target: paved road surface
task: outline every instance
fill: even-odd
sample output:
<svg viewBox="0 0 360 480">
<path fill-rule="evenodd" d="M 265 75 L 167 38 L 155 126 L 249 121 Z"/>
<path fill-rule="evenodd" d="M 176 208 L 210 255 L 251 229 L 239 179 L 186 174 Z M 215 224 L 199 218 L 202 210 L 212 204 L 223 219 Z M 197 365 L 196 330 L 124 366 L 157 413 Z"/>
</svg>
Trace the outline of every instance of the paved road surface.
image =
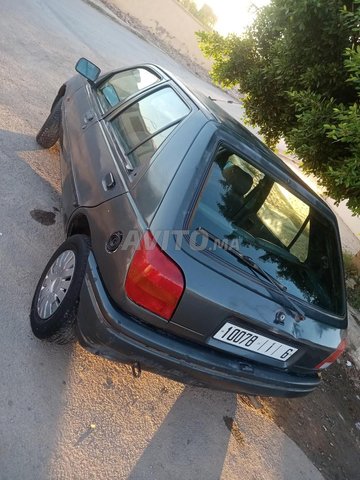
<svg viewBox="0 0 360 480">
<path fill-rule="evenodd" d="M 115 364 L 87 353 L 78 346 L 63 348 L 40 342 L 31 335 L 28 319 L 29 308 L 35 284 L 47 259 L 63 238 L 59 210 L 59 162 L 57 150 L 45 151 L 37 147 L 34 137 L 45 116 L 59 85 L 73 73 L 73 64 L 79 56 L 90 57 L 106 70 L 120 65 L 148 61 L 162 64 L 196 87 L 219 97 L 221 93 L 194 77 L 168 57 L 80 0 L 0 0 L 0 261 L 1 269 L 0 292 L 0 480 L 95 479 L 152 479 L 211 480 L 224 479 L 261 480 L 321 480 L 321 476 L 298 447 L 276 427 L 274 423 L 246 405 L 235 395 L 190 388 L 146 372 L 138 380 L 131 376 L 129 367 Z M 43 220 L 50 220 L 55 213 L 55 224 L 46 226 L 36 221 L 30 213 L 37 209 L 50 212 Z"/>
</svg>

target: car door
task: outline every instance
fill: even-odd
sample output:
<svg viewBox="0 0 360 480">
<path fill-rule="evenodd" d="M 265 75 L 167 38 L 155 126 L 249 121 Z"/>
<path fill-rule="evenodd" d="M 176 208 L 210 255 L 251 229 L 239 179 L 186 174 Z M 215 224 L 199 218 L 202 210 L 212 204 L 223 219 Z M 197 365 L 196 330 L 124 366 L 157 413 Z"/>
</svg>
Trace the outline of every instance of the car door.
<svg viewBox="0 0 360 480">
<path fill-rule="evenodd" d="M 65 110 L 63 157 L 62 167 L 64 207 L 65 213 L 69 216 L 72 210 L 78 206 L 92 207 L 123 193 L 128 189 L 124 176 L 126 165 L 107 128 L 107 117 L 114 114 L 128 99 L 150 85 L 160 81 L 160 77 L 146 68 L 132 68 L 107 75 L 93 87 L 87 81 L 82 88 L 78 89 L 68 102 L 65 101 L 64 112 Z"/>
</svg>

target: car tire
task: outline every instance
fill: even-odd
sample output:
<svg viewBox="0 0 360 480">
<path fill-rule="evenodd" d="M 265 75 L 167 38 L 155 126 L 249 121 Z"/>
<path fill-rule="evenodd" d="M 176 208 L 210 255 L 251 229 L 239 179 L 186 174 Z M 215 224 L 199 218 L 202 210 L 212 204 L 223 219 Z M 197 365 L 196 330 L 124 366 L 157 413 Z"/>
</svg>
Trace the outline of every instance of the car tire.
<svg viewBox="0 0 360 480">
<path fill-rule="evenodd" d="M 68 238 L 55 252 L 48 262 L 35 290 L 30 313 L 30 322 L 33 333 L 37 338 L 60 344 L 66 344 L 76 339 L 76 320 L 80 293 L 84 278 L 90 249 L 90 241 L 87 235 L 75 235 Z"/>
<path fill-rule="evenodd" d="M 37 143 L 42 147 L 47 149 L 53 146 L 58 140 L 60 136 L 61 124 L 61 113 L 62 97 L 53 107 L 48 117 L 41 128 L 36 137 Z"/>
</svg>

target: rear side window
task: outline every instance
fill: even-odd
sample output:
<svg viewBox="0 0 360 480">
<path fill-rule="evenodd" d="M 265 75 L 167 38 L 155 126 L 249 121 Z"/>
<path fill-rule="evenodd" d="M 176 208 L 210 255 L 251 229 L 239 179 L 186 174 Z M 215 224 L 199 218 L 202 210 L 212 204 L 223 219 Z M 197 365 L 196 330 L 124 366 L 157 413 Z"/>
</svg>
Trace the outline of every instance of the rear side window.
<svg viewBox="0 0 360 480">
<path fill-rule="evenodd" d="M 135 93 L 144 89 L 149 86 L 154 84 L 160 81 L 160 78 L 152 72 L 144 68 L 135 68 L 114 74 L 98 87 L 97 92 L 100 101 L 105 112 L 122 102 Z"/>
<path fill-rule="evenodd" d="M 137 167 L 149 160 L 175 127 L 189 112 L 189 108 L 171 87 L 165 87 L 150 94 L 134 103 L 119 114 L 116 118 L 111 121 L 113 129 L 124 149 L 134 167 Z"/>
<path fill-rule="evenodd" d="M 341 282 L 341 266 L 340 262 L 341 254 L 334 226 L 324 215 L 282 184 L 244 159 L 225 148 L 220 148 L 214 161 L 192 216 L 190 228 L 194 231 L 202 227 L 216 237 L 229 243 L 236 249 L 249 257 L 286 287 L 287 292 L 305 301 L 335 313 L 342 314 L 344 310 L 344 294 Z M 240 268 L 245 268 L 232 256 L 222 249 L 216 249 L 216 254 Z"/>
</svg>

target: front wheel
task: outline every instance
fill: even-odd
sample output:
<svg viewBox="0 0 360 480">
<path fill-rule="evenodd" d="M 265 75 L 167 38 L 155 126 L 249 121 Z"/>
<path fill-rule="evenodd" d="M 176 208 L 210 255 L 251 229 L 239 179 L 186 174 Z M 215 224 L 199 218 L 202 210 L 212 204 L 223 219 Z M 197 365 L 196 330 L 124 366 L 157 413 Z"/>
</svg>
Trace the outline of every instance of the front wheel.
<svg viewBox="0 0 360 480">
<path fill-rule="evenodd" d="M 61 113 L 62 97 L 53 107 L 48 117 L 41 128 L 36 137 L 36 140 L 39 145 L 44 148 L 49 148 L 53 146 L 57 141 L 60 137 L 61 121 Z"/>
<path fill-rule="evenodd" d="M 68 238 L 55 252 L 47 264 L 36 288 L 31 306 L 30 321 L 33 333 L 38 338 L 61 344 L 69 343 L 76 338 L 75 326 L 80 292 L 85 274 L 90 247 L 89 238 L 85 235 L 75 235 Z"/>
</svg>

